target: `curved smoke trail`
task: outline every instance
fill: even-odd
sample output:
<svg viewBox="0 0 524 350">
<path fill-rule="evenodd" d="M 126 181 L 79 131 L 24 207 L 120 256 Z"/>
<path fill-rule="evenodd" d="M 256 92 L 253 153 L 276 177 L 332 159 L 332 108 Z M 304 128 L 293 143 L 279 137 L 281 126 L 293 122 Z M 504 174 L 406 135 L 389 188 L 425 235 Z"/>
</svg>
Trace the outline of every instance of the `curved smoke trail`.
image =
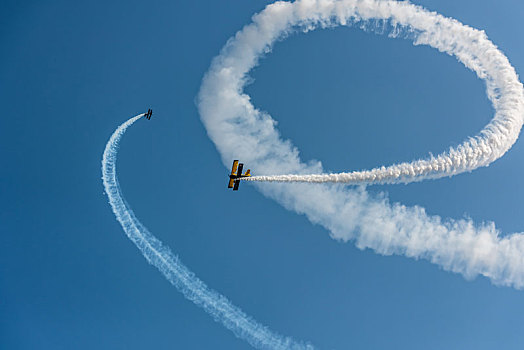
<svg viewBox="0 0 524 350">
<path fill-rule="evenodd" d="M 230 39 L 212 63 L 202 82 L 198 104 L 200 115 L 209 135 L 220 153 L 224 164 L 228 167 L 232 159 L 241 159 L 259 174 L 291 174 L 295 175 L 256 176 L 242 180 L 252 181 L 266 195 L 275 199 L 287 208 L 306 215 L 312 222 L 321 224 L 329 230 L 334 238 L 346 241 L 354 240 L 359 248 L 370 248 L 381 254 L 400 254 L 415 258 L 424 258 L 449 270 L 460 273 L 469 278 L 482 274 L 498 284 L 524 288 L 524 235 L 514 234 L 503 237 L 492 223 L 477 225 L 469 220 L 452 220 L 428 215 L 423 208 L 389 203 L 385 196 L 374 198 L 361 188 L 347 188 L 322 185 L 263 183 L 262 181 L 285 182 L 340 182 L 357 184 L 382 183 L 405 183 L 453 175 L 486 166 L 503 155 L 516 141 L 523 123 L 524 111 L 524 94 L 522 85 L 508 60 L 487 37 L 485 33 L 410 3 L 387 0 L 300 0 L 293 2 L 277 2 L 267 6 L 263 11 L 253 17 L 253 21 Z M 427 45 L 455 57 L 486 83 L 487 94 L 495 110 L 494 118 L 478 135 L 435 157 L 358 172 L 325 175 L 320 162 L 302 162 L 297 149 L 287 140 L 282 139 L 270 115 L 255 108 L 243 91 L 249 72 L 263 55 L 270 51 L 275 41 L 282 39 L 297 30 L 309 31 L 338 25 L 359 27 L 368 30 L 390 27 L 389 37 L 413 37 L 415 45 Z"/>
<path fill-rule="evenodd" d="M 267 47 L 293 26 L 300 25 L 310 30 L 320 26 L 350 25 L 356 22 L 377 21 L 389 21 L 396 27 L 403 27 L 415 33 L 415 45 L 425 44 L 454 56 L 466 66 L 476 72 L 477 76 L 486 81 L 488 96 L 495 110 L 495 116 L 485 128 L 476 136 L 465 141 L 460 145 L 434 157 L 380 167 L 370 170 L 333 174 L 258 176 L 242 179 L 248 181 L 293 182 L 306 182 L 319 183 L 328 182 L 358 184 L 391 183 L 406 183 L 449 176 L 473 170 L 482 166 L 487 166 L 507 152 L 517 139 L 524 120 L 524 94 L 522 86 L 514 69 L 508 60 L 486 36 L 484 32 L 463 25 L 457 21 L 425 10 L 406 2 L 358 0 L 332 1 L 321 0 L 317 1 L 305 0 L 293 4 L 285 3 L 276 4 L 279 14 L 286 13 L 286 19 L 273 21 L 264 17 L 264 13 L 255 18 L 255 27 L 260 28 L 267 19 L 276 25 L 271 34 L 259 32 L 260 38 Z M 391 34 L 396 36 L 403 31 L 397 31 Z M 240 34 L 247 33 L 247 27 Z M 268 9 L 263 12 L 276 12 Z M 240 73 L 239 67 L 234 67 Z"/>
<path fill-rule="evenodd" d="M 210 288 L 191 271 L 166 247 L 141 224 L 123 198 L 116 174 L 116 162 L 119 143 L 127 128 L 145 115 L 141 114 L 128 120 L 118 127 L 109 140 L 103 153 L 102 166 L 103 184 L 111 206 L 116 217 L 122 226 L 129 239 L 137 246 L 148 262 L 158 268 L 170 283 L 174 285 L 184 296 L 202 308 L 217 321 L 221 323 L 238 337 L 244 339 L 255 348 L 285 350 L 283 349 L 308 350 L 314 349 L 311 345 L 299 343 L 288 337 L 283 337 L 273 332 L 247 315 L 223 296 Z"/>
</svg>

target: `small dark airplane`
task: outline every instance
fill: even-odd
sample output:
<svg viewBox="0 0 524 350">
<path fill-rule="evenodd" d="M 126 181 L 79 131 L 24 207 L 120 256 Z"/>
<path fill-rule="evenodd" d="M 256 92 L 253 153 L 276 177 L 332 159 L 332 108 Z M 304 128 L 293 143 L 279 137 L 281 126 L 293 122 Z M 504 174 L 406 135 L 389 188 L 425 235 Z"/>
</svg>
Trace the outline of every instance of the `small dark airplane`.
<svg viewBox="0 0 524 350">
<path fill-rule="evenodd" d="M 152 111 L 153 110 L 149 109 L 148 110 L 144 115 L 145 118 L 149 120 L 150 120 L 152 115 Z"/>
<path fill-rule="evenodd" d="M 237 191 L 239 187 L 240 179 L 241 178 L 243 178 L 251 176 L 249 168 L 243 175 L 242 173 L 243 167 L 243 163 L 238 164 L 239 160 L 234 160 L 232 168 L 231 173 L 229 176 L 229 181 L 228 188 L 233 188 L 233 191 Z"/>
</svg>

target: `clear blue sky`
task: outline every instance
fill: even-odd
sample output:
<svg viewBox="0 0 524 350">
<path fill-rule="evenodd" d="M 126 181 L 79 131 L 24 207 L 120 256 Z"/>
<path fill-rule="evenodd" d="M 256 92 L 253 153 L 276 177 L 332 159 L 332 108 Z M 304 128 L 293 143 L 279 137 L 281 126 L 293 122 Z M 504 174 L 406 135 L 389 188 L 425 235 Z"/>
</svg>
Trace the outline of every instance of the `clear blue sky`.
<svg viewBox="0 0 524 350">
<path fill-rule="evenodd" d="M 0 349 L 250 349 L 247 345 L 182 297 L 126 238 L 111 211 L 101 185 L 100 160 L 105 143 L 118 124 L 150 107 L 154 112 L 151 122 L 140 120 L 124 137 L 119 160 L 119 178 L 126 198 L 144 224 L 182 259 L 197 275 L 259 321 L 283 334 L 310 341 L 320 349 L 521 349 L 524 342 L 524 292 L 494 286 L 482 277 L 469 282 L 432 264 L 396 256 L 385 257 L 331 239 L 328 232 L 266 198 L 246 183 L 237 194 L 226 190 L 226 171 L 198 116 L 195 100 L 204 72 L 227 40 L 269 2 L 257 0 L 179 2 L 167 1 L 135 2 L 4 1 L 0 7 L 2 55 L 0 59 L 0 99 L 3 115 L 0 121 L 0 248 Z M 257 107 L 269 111 L 279 122 L 279 130 L 301 150 L 302 159 L 321 159 L 326 169 L 337 171 L 369 168 L 439 152 L 480 130 L 493 116 L 482 82 L 455 60 L 432 49 L 347 28 L 296 35 L 278 44 L 252 73 L 254 81 L 247 89 Z M 453 178 L 408 185 L 376 186 L 370 192 L 387 191 L 391 201 L 424 206 L 429 213 L 453 218 L 470 217 L 476 222 L 493 221 L 505 234 L 524 231 L 523 205 L 524 145 L 521 139 L 503 159 L 486 168 Z M 413 1 L 487 32 L 520 74 L 524 69 L 522 16 L 524 4 L 516 1 Z"/>
</svg>

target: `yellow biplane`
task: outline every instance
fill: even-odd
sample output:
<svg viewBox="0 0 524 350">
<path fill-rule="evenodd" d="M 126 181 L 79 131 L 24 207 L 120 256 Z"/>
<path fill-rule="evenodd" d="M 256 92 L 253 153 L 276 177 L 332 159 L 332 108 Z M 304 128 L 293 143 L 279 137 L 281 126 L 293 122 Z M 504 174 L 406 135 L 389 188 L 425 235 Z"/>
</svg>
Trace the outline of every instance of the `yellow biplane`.
<svg viewBox="0 0 524 350">
<path fill-rule="evenodd" d="M 239 160 L 234 160 L 232 168 L 231 173 L 229 176 L 229 179 L 228 188 L 233 188 L 233 191 L 237 191 L 239 187 L 240 179 L 241 178 L 247 177 L 251 176 L 249 168 L 243 175 L 242 173 L 243 167 L 243 163 L 239 164 Z"/>
</svg>

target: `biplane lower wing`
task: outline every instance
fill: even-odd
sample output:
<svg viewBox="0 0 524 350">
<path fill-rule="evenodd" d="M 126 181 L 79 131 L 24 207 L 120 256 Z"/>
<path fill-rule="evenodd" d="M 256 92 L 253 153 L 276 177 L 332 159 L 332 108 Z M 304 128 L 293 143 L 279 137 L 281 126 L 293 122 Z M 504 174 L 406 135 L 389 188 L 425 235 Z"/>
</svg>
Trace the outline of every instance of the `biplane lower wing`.
<svg viewBox="0 0 524 350">
<path fill-rule="evenodd" d="M 234 160 L 230 176 L 229 176 L 230 178 L 228 186 L 228 188 L 232 188 L 234 187 L 235 177 L 237 173 L 238 163 L 239 162 L 238 160 Z"/>
</svg>

